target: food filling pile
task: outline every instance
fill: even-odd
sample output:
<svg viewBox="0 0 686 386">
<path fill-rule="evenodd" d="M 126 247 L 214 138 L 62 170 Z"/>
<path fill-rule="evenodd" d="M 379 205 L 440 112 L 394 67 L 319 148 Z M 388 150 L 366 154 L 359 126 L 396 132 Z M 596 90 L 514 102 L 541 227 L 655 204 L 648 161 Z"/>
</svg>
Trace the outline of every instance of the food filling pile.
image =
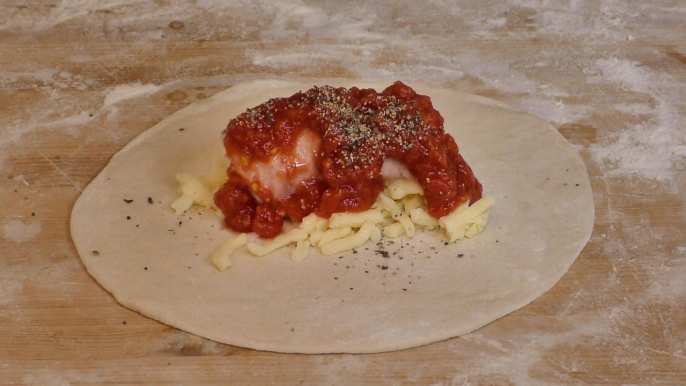
<svg viewBox="0 0 686 386">
<path fill-rule="evenodd" d="M 199 178 L 183 172 L 177 176 L 182 196 L 171 205 L 179 215 L 194 204 L 218 209 L 227 226 L 241 235 L 224 243 L 212 258 L 221 271 L 230 265 L 230 255 L 245 245 L 252 254 L 260 256 L 292 243 L 297 243 L 292 260 L 303 260 L 310 247 L 319 247 L 322 253 L 328 255 L 357 248 L 369 240 L 376 241 L 383 237 L 413 236 L 416 227 L 431 229 L 440 228 L 447 234 L 449 242 L 476 235 L 485 227 L 493 200 L 490 196 L 482 197 L 482 187 L 459 152 L 454 139 L 443 130 L 443 117 L 433 107 L 430 99 L 398 81 L 380 93 L 372 89 L 316 87 L 287 98 L 272 99 L 239 115 L 228 124 L 224 143 L 230 166 L 217 164 L 209 174 Z M 301 224 L 299 228 L 283 231 L 285 217 Z M 249 232 L 273 240 L 247 242 Z"/>
</svg>

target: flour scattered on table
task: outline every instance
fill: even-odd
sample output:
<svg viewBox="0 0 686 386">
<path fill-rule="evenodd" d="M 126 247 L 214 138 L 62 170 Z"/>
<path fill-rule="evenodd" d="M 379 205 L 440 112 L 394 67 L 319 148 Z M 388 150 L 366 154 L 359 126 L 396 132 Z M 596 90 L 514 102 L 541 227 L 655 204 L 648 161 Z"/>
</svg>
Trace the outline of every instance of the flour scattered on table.
<svg viewBox="0 0 686 386">
<path fill-rule="evenodd" d="M 132 84 L 125 84 L 119 85 L 108 91 L 103 102 L 103 109 L 115 110 L 116 109 L 115 105 L 125 100 L 142 97 L 152 94 L 160 90 L 162 87 L 152 84 L 143 84 L 139 82 Z"/>
<path fill-rule="evenodd" d="M 42 223 L 38 221 L 34 221 L 27 223 L 21 220 L 9 220 L 3 227 L 3 235 L 5 239 L 18 243 L 24 243 L 33 240 L 42 230 Z"/>
<path fill-rule="evenodd" d="M 8 306 L 14 304 L 18 299 L 21 295 L 24 285 L 21 281 L 17 279 L 7 278 L 3 278 L 0 275 L 0 305 L 4 306 Z"/>
<path fill-rule="evenodd" d="M 597 144 L 592 145 L 590 149 L 595 161 L 608 167 L 606 174 L 623 176 L 632 175 L 664 182 L 670 181 L 679 171 L 683 172 L 686 168 L 686 129 L 680 109 L 686 108 L 686 102 L 679 97 L 684 92 L 671 76 L 663 72 L 656 72 L 638 63 L 614 58 L 595 61 L 602 78 L 590 78 L 596 82 L 606 80 L 618 85 L 621 89 L 643 94 L 650 98 L 656 107 L 649 110 L 640 105 L 638 112 L 651 114 L 644 120 L 621 131 L 608 134 Z M 626 106 L 620 106 L 621 110 L 633 110 L 637 104 L 631 104 Z"/>
</svg>

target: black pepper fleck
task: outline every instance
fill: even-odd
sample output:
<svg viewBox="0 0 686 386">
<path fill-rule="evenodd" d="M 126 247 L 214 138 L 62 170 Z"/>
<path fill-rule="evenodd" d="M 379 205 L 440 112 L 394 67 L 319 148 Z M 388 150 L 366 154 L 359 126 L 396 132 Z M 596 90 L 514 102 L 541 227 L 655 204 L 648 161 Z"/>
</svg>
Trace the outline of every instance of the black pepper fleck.
<svg viewBox="0 0 686 386">
<path fill-rule="evenodd" d="M 458 254 L 457 257 L 459 258 L 461 258 L 465 255 L 463 254 Z"/>
<path fill-rule="evenodd" d="M 132 203 L 133 201 L 133 199 L 123 199 L 124 202 L 128 204 L 128 203 Z"/>
<path fill-rule="evenodd" d="M 100 255 L 99 251 L 95 250 L 93 250 L 92 253 L 92 255 L 97 256 L 99 256 Z"/>
<path fill-rule="evenodd" d="M 153 200 L 152 197 L 148 197 L 147 201 L 148 201 L 149 204 L 153 204 Z"/>
</svg>

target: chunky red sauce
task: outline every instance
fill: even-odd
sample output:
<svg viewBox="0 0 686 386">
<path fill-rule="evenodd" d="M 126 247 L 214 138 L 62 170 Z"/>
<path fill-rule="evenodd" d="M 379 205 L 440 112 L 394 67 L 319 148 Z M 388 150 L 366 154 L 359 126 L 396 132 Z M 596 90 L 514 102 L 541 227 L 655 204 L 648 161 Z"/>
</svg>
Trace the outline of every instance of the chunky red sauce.
<svg viewBox="0 0 686 386">
<path fill-rule="evenodd" d="M 227 154 L 233 161 L 227 172 L 230 180 L 215 194 L 214 201 L 225 215 L 228 228 L 241 232 L 253 231 L 262 237 L 273 237 L 281 232 L 284 215 L 296 221 L 313 212 L 324 218 L 338 212 L 360 212 L 370 208 L 384 188 L 381 170 L 384 159 L 389 158 L 402 162 L 417 179 L 424 191 L 429 214 L 437 218 L 447 215 L 464 202 L 473 203 L 482 197 L 482 187 L 460 154 L 453 138 L 443 130 L 443 117 L 433 107 L 429 97 L 415 93 L 411 88 L 398 81 L 380 93 L 372 89 L 316 87 L 287 98 L 272 99 L 240 115 L 229 123 L 224 141 Z M 317 171 L 298 180 L 290 194 L 277 198 L 255 175 L 245 172 L 252 166 L 274 164 L 277 156 L 295 157 L 297 140 L 307 130 L 318 146 L 311 158 Z M 294 163 L 280 166 L 283 170 L 279 178 L 287 179 L 301 176 L 308 165 Z"/>
</svg>

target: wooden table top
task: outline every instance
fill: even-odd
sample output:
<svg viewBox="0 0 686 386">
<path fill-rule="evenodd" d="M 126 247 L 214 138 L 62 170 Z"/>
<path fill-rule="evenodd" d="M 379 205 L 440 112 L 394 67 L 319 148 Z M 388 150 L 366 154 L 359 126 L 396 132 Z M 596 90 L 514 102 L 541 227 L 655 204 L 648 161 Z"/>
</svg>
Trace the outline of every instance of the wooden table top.
<svg viewBox="0 0 686 386">
<path fill-rule="evenodd" d="M 495 385 L 603 384 L 686 384 L 686 26 L 686 4 L 678 1 L 579 1 L 553 5 L 517 0 L 484 4 L 480 1 L 374 2 L 370 5 L 316 1 L 230 2 L 114 1 L 9 1 L 0 6 L 0 384 L 55 385 L 108 384 L 291 384 L 314 385 L 358 384 Z M 172 112 L 241 81 L 260 78 L 299 80 L 325 78 L 418 82 L 488 96 L 550 121 L 580 152 L 589 169 L 596 207 L 594 236 L 569 271 L 553 289 L 529 305 L 467 336 L 399 352 L 370 355 L 290 355 L 255 351 L 211 342 L 153 321 L 121 306 L 88 275 L 69 236 L 69 213 L 80 192 L 127 142 Z"/>
</svg>

